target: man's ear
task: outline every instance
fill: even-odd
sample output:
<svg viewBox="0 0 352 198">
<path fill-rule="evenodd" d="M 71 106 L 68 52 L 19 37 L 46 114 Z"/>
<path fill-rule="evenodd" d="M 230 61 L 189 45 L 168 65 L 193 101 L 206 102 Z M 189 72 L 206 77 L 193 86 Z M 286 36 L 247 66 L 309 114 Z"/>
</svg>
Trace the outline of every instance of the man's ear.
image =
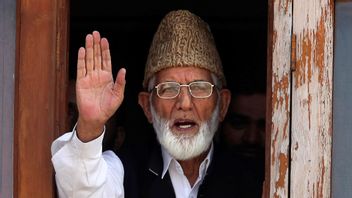
<svg viewBox="0 0 352 198">
<path fill-rule="evenodd" d="M 140 106 L 141 106 L 143 110 L 145 115 L 147 118 L 150 124 L 151 122 L 152 124 L 152 118 L 151 109 L 150 111 L 151 106 L 149 98 L 150 97 L 150 93 L 146 92 L 140 92 L 138 96 L 138 102 Z"/>
<path fill-rule="evenodd" d="M 222 89 L 221 91 L 220 89 L 220 112 L 219 117 L 220 121 L 223 121 L 225 117 L 228 110 L 231 99 L 231 94 L 230 90 L 226 89 Z"/>
</svg>

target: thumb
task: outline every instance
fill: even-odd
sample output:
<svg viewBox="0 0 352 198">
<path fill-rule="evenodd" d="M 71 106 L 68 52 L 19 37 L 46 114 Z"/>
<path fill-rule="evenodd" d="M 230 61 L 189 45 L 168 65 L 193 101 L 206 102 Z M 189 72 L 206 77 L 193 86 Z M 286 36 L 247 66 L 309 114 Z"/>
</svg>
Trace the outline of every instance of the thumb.
<svg viewBox="0 0 352 198">
<path fill-rule="evenodd" d="M 116 95 L 117 96 L 122 99 L 120 100 L 122 101 L 124 93 L 126 81 L 125 78 L 126 74 L 126 70 L 125 68 L 121 68 L 118 72 L 116 78 L 113 89 Z"/>
</svg>

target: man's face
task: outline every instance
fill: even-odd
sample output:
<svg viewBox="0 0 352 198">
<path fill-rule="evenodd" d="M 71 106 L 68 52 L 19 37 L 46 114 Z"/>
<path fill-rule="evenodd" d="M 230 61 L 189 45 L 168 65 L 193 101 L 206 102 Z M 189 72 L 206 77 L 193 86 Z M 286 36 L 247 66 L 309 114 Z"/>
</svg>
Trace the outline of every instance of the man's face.
<svg viewBox="0 0 352 198">
<path fill-rule="evenodd" d="M 157 96 L 154 89 L 152 104 L 155 108 L 155 110 L 161 118 L 165 119 L 170 121 L 170 128 L 173 133 L 177 135 L 194 136 L 199 130 L 200 124 L 209 120 L 211 115 L 215 108 L 218 96 L 215 89 L 210 98 L 199 99 L 193 98 L 190 94 L 187 87 L 182 87 L 178 96 L 173 99 L 162 99 Z M 192 67 L 177 67 L 160 71 L 156 76 L 156 85 L 162 82 L 177 82 L 181 84 L 187 84 L 196 81 L 206 81 L 212 83 L 211 75 L 209 71 L 203 69 Z"/>
<path fill-rule="evenodd" d="M 233 99 L 233 101 L 230 105 L 229 112 L 223 124 L 223 133 L 225 140 L 225 142 L 239 154 L 248 157 L 254 158 L 263 157 L 264 153 L 265 139 L 265 117 L 266 113 L 265 108 L 266 102 L 266 98 L 264 94 L 254 94 L 250 95 L 239 95 Z"/>
<path fill-rule="evenodd" d="M 163 99 L 158 97 L 155 88 L 152 93 L 151 100 L 151 120 L 158 136 L 159 142 L 177 159 L 183 160 L 192 158 L 200 154 L 208 149 L 219 122 L 224 116 L 226 114 L 227 104 L 225 110 L 221 106 L 225 102 L 220 102 L 221 90 L 219 95 L 215 87 L 210 97 L 201 99 L 192 97 L 187 87 L 181 87 L 179 95 L 172 99 Z M 165 82 L 177 82 L 181 84 L 189 84 L 190 82 L 201 81 L 206 81 L 215 84 L 212 80 L 210 72 L 208 70 L 192 67 L 177 67 L 163 70 L 156 74 L 155 85 Z M 179 150 L 179 154 L 175 153 L 171 150 Z M 170 142 L 170 138 L 175 140 Z M 194 146 L 187 147 L 192 144 Z M 179 148 L 174 149 L 175 146 Z M 194 152 L 192 154 L 186 154 Z M 182 150 L 183 148 L 187 150 Z"/>
<path fill-rule="evenodd" d="M 218 120 L 219 108 L 215 108 L 213 115 L 209 121 L 201 123 L 199 131 L 195 134 L 190 136 L 182 134 L 176 134 L 171 131 L 170 126 L 170 121 L 162 118 L 156 113 L 153 106 L 151 107 L 153 119 L 153 126 L 155 130 L 159 142 L 175 159 L 180 160 L 188 160 L 200 155 L 206 151 L 209 147 L 212 141 L 214 135 L 218 126 L 219 121 Z"/>
</svg>

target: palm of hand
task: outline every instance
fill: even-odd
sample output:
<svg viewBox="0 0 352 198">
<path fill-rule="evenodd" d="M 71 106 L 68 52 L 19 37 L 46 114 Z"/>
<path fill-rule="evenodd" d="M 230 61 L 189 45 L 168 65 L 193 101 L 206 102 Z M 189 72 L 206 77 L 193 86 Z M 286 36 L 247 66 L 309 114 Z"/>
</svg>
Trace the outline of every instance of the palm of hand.
<svg viewBox="0 0 352 198">
<path fill-rule="evenodd" d="M 114 83 L 111 72 L 100 70 L 98 71 L 94 71 L 90 74 L 81 79 L 77 80 L 76 90 L 78 107 L 80 114 L 84 120 L 89 120 L 94 121 L 103 122 L 109 119 L 120 105 L 123 99 L 123 94 L 117 95 L 114 91 Z"/>
<path fill-rule="evenodd" d="M 87 35 L 86 40 L 86 48 L 80 48 L 78 54 L 77 72 L 76 91 L 77 103 L 79 114 L 79 119 L 87 123 L 99 125 L 104 125 L 106 121 L 110 118 L 121 104 L 123 100 L 125 84 L 125 69 L 120 69 L 117 75 L 115 84 L 113 80 L 111 65 L 111 60 L 108 41 L 105 38 L 101 39 L 99 32 L 94 31 L 92 35 Z"/>
</svg>

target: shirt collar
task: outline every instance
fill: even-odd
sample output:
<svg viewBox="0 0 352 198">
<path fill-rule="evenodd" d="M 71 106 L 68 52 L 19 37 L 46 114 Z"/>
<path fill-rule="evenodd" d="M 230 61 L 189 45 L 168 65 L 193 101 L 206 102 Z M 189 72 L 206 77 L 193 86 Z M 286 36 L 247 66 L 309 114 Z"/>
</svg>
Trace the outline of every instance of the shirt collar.
<svg viewBox="0 0 352 198">
<path fill-rule="evenodd" d="M 167 152 L 165 148 L 161 147 L 163 162 L 163 170 L 161 178 L 163 179 L 167 171 L 169 170 L 170 166 L 172 160 L 175 160 L 177 163 L 177 160 L 176 160 Z M 206 162 L 206 166 L 205 170 L 207 170 L 211 161 L 213 156 L 214 148 L 213 143 L 211 143 L 211 146 L 206 158 L 205 158 L 201 164 L 201 165 L 205 162 Z"/>
</svg>

